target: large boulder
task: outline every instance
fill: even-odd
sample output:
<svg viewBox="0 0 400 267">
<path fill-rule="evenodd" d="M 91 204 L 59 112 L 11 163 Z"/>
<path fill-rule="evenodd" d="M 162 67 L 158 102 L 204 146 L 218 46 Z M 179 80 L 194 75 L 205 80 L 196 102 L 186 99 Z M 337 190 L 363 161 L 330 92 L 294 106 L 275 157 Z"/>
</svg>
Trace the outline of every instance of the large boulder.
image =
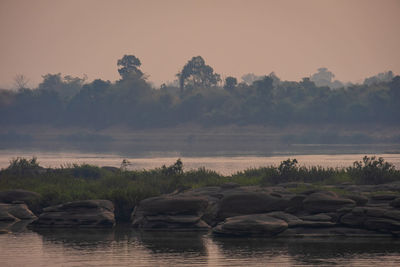
<svg viewBox="0 0 400 267">
<path fill-rule="evenodd" d="M 282 232 L 288 228 L 288 224 L 286 221 L 270 216 L 267 214 L 254 214 L 250 215 L 237 216 L 228 218 L 223 222 L 219 224 L 213 229 L 213 233 L 218 235 L 239 236 L 274 236 Z"/>
<path fill-rule="evenodd" d="M 36 216 L 29 209 L 26 204 L 22 203 L 14 204 L 10 204 L 0 203 L 0 221 L 6 221 L 25 220 L 29 220 L 36 219 Z"/>
<path fill-rule="evenodd" d="M 38 193 L 30 191 L 18 189 L 14 190 L 0 191 L 0 203 L 12 203 L 16 201 L 22 201 L 26 203 L 39 200 L 40 199 L 40 195 Z"/>
<path fill-rule="evenodd" d="M 400 197 L 397 197 L 397 198 L 391 201 L 390 204 L 391 206 L 396 208 L 400 208 Z"/>
<path fill-rule="evenodd" d="M 238 191 L 225 196 L 221 200 L 218 205 L 217 219 L 221 221 L 226 218 L 235 216 L 251 214 L 258 214 L 270 212 L 275 211 L 280 211 L 285 210 L 288 206 L 289 200 L 278 195 L 273 193 L 259 192 Z"/>
<path fill-rule="evenodd" d="M 340 220 L 341 223 L 349 226 L 368 229 L 383 232 L 387 232 L 398 235 L 400 231 L 400 211 L 393 209 L 389 209 L 378 207 L 355 207 L 352 211 L 342 216 Z"/>
<path fill-rule="evenodd" d="M 333 192 L 329 191 L 319 191 L 312 193 L 306 197 L 303 201 L 303 205 L 305 210 L 311 213 L 318 213 L 333 212 L 338 210 L 344 207 L 353 207 L 357 204 L 355 201 L 348 198 L 340 197 Z"/>
<path fill-rule="evenodd" d="M 15 217 L 9 213 L 7 209 L 4 209 L 4 208 L 0 206 L 0 222 L 15 221 L 19 220 Z"/>
<path fill-rule="evenodd" d="M 37 220 L 32 223 L 33 226 L 46 227 L 111 227 L 115 224 L 114 207 L 111 201 L 105 200 L 85 200 L 81 201 L 70 202 L 63 204 L 45 208 Z"/>
<path fill-rule="evenodd" d="M 141 201 L 138 206 L 136 206 L 132 214 L 132 226 L 146 230 L 202 230 L 209 229 L 209 225 L 202 220 L 202 217 L 208 205 L 207 199 L 203 197 L 190 196 L 184 195 L 164 195 L 162 196 L 149 198 Z"/>
</svg>

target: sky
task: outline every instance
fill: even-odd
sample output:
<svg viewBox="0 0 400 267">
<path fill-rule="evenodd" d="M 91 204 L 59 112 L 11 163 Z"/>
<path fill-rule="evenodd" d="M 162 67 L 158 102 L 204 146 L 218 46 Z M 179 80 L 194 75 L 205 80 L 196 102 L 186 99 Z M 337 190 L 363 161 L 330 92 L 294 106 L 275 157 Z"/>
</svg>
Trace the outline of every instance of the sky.
<svg viewBox="0 0 400 267">
<path fill-rule="evenodd" d="M 0 87 L 11 88 L 16 75 L 22 74 L 29 78 L 29 86 L 36 86 L 48 72 L 81 77 L 87 76 L 89 81 L 98 78 L 113 81 L 119 79 L 116 61 L 126 54 L 136 55 L 142 62 L 142 70 L 155 85 L 174 80 L 176 75 L 191 57 L 199 55 L 223 77 L 230 76 L 240 77 L 248 72 L 263 75 L 274 71 L 282 80 L 299 80 L 316 72 L 319 67 L 326 67 L 336 75 L 336 79 L 343 81 L 362 82 L 364 78 L 389 70 L 400 75 L 400 0 L 279 0 L 274 1 L 262 0 L 137 0 L 0 0 Z"/>
</svg>

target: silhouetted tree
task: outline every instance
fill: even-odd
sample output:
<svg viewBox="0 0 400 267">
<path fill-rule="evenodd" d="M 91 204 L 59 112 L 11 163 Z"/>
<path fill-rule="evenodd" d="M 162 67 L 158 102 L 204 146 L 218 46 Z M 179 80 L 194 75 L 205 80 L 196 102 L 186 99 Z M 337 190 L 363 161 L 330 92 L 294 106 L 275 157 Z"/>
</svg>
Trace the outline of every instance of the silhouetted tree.
<svg viewBox="0 0 400 267">
<path fill-rule="evenodd" d="M 206 65 L 204 60 L 201 56 L 197 56 L 189 60 L 180 73 L 177 74 L 179 81 L 180 88 L 182 93 L 187 83 L 194 87 L 208 87 L 215 86 L 220 80 L 220 75 L 214 72 L 213 68 L 208 65 Z"/>
<path fill-rule="evenodd" d="M 141 61 L 136 56 L 132 55 L 124 55 L 123 58 L 118 60 L 117 65 L 119 67 L 118 71 L 122 78 L 123 79 L 127 78 L 128 76 L 133 74 L 139 77 L 140 79 L 143 75 L 143 73 L 139 68 L 141 65 Z"/>
<path fill-rule="evenodd" d="M 234 77 L 228 76 L 225 80 L 225 84 L 224 89 L 227 89 L 225 90 L 231 91 L 236 87 L 237 83 L 237 79 Z"/>
</svg>

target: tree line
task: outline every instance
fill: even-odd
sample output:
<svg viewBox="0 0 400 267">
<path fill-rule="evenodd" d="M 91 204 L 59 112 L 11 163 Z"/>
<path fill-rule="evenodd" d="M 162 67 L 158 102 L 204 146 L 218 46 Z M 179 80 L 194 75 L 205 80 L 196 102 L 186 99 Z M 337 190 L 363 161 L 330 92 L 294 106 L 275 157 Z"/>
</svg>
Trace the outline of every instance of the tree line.
<svg viewBox="0 0 400 267">
<path fill-rule="evenodd" d="M 334 75 L 325 68 L 320 68 L 317 73 L 300 81 L 283 81 L 273 73 L 263 76 L 249 74 L 242 77 L 243 81 L 239 83 L 236 77 L 228 76 L 222 81 L 221 76 L 199 56 L 194 57 L 188 61 L 177 75 L 177 83 L 163 84 L 158 88 L 154 88 L 148 81 L 146 75 L 142 72 L 140 59 L 133 55 L 126 55 L 116 62 L 121 79 L 114 82 L 97 79 L 89 83 L 83 78 L 53 74 L 44 75 L 43 80 L 36 88 L 28 89 L 21 75 L 16 82 L 19 86 L 18 91 L 0 90 L 0 125 L 18 125 L 41 124 L 56 126 L 76 126 L 100 129 L 115 125 L 125 125 L 135 128 L 172 127 L 181 124 L 191 123 L 208 126 L 235 124 L 240 125 L 266 125 L 319 124 L 324 123 L 362 125 L 373 123 L 391 125 L 400 123 L 400 76 L 396 76 L 390 71 L 367 78 L 363 84 L 345 84 L 333 79 Z"/>
</svg>

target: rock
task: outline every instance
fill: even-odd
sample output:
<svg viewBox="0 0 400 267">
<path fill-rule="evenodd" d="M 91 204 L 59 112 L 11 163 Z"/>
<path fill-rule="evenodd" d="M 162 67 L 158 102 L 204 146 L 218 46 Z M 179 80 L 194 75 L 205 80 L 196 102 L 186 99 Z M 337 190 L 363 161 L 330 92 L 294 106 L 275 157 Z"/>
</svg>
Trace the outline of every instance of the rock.
<svg viewBox="0 0 400 267">
<path fill-rule="evenodd" d="M 395 199 L 390 202 L 390 206 L 397 208 L 400 208 L 400 197 L 399 197 Z"/>
<path fill-rule="evenodd" d="M 29 209 L 26 204 L 10 204 L 0 203 L 0 220 L 4 220 L 13 221 L 17 219 L 20 220 L 27 220 L 36 219 L 36 217 Z"/>
<path fill-rule="evenodd" d="M 16 201 L 22 201 L 26 203 L 40 199 L 40 195 L 38 193 L 30 191 L 17 189 L 15 190 L 0 191 L 0 202 L 3 203 L 12 203 Z"/>
<path fill-rule="evenodd" d="M 274 196 L 270 194 L 262 192 L 249 192 L 244 191 L 240 192 L 236 192 L 226 196 L 219 202 L 217 219 L 221 221 L 226 218 L 236 216 L 250 214 L 264 213 L 274 211 L 278 211 L 285 210 L 288 206 L 289 201 L 285 198 Z"/>
<path fill-rule="evenodd" d="M 285 188 L 297 188 L 301 187 L 299 188 L 305 187 L 312 188 L 313 186 L 313 185 L 309 183 L 293 182 L 289 182 L 285 183 L 281 183 L 277 185 Z"/>
<path fill-rule="evenodd" d="M 21 220 L 29 220 L 38 218 L 29 210 L 29 209 L 26 204 L 0 204 L 0 207 L 6 205 L 9 213 L 13 216 Z"/>
<path fill-rule="evenodd" d="M 303 210 L 303 202 L 306 197 L 306 195 L 296 195 L 290 198 L 288 203 L 288 207 L 285 211 L 289 213 L 296 213 Z"/>
<path fill-rule="evenodd" d="M 400 231 L 400 222 L 391 219 L 383 218 L 377 218 L 369 217 L 365 220 L 364 224 L 366 228 L 372 230 L 376 230 L 385 232 Z"/>
<path fill-rule="evenodd" d="M 14 221 L 18 220 L 14 215 L 13 217 L 10 213 L 9 214 L 7 209 L 4 209 L 0 207 L 0 221 Z"/>
<path fill-rule="evenodd" d="M 311 213 L 317 213 L 332 212 L 337 210 L 343 207 L 349 206 L 351 207 L 355 206 L 355 201 L 350 199 L 337 196 L 335 193 L 328 191 L 321 191 L 312 193 L 305 198 L 303 202 L 304 209 Z"/>
<path fill-rule="evenodd" d="M 387 210 L 383 213 L 383 217 L 389 218 L 392 219 L 399 221 L 400 221 L 400 211 L 396 210 Z"/>
<path fill-rule="evenodd" d="M 356 194 L 352 194 L 354 195 L 349 195 L 343 196 L 350 199 L 354 201 L 355 201 L 356 205 L 359 206 L 363 206 L 368 202 L 368 198 L 362 195 Z"/>
<path fill-rule="evenodd" d="M 220 185 L 220 188 L 223 189 L 230 189 L 240 187 L 240 185 L 236 183 L 230 182 Z"/>
<path fill-rule="evenodd" d="M 112 202 L 107 200 L 85 200 L 83 201 L 77 201 L 49 207 L 45 208 L 37 220 L 32 223 L 33 226 L 46 227 L 111 227 L 115 224 L 114 209 Z"/>
<path fill-rule="evenodd" d="M 313 215 L 300 216 L 299 218 L 306 221 L 319 221 L 324 222 L 322 221 L 328 222 L 332 220 L 332 217 L 326 214 L 322 213 Z"/>
<path fill-rule="evenodd" d="M 132 226 L 147 230 L 161 229 L 166 230 L 204 230 L 209 229 L 209 225 L 202 220 L 202 217 L 208 205 L 207 199 L 203 197 L 190 196 L 186 195 L 166 195 L 162 196 L 150 198 L 141 201 L 132 214 Z"/>
<path fill-rule="evenodd" d="M 364 226 L 365 216 L 356 215 L 353 213 L 349 213 L 344 215 L 340 218 L 340 221 L 341 223 L 349 226 L 358 227 L 362 227 Z"/>
<path fill-rule="evenodd" d="M 337 225 L 336 223 L 325 221 L 307 221 L 303 220 L 294 227 L 298 227 L 313 228 L 333 227 Z"/>
<path fill-rule="evenodd" d="M 314 220 L 316 221 L 302 219 L 303 217 L 307 218 L 308 217 L 312 218 L 314 216 L 303 216 L 299 218 L 299 217 L 283 212 L 270 212 L 272 213 L 267 213 L 266 215 L 279 219 L 283 220 L 288 223 L 288 227 L 290 228 L 297 227 L 308 227 L 313 228 L 328 227 L 332 227 L 336 225 L 335 223 L 331 222 L 330 223 L 331 218 L 330 216 L 323 214 L 319 215 L 313 219 L 324 219 L 327 221 L 320 221 Z"/>
<path fill-rule="evenodd" d="M 375 195 L 371 196 L 371 199 L 374 200 L 378 200 L 389 201 L 393 200 L 398 196 L 391 194 L 378 194 L 380 195 Z"/>
<path fill-rule="evenodd" d="M 198 197 L 174 196 L 160 196 L 146 199 L 140 202 L 139 206 L 141 211 L 146 215 L 157 214 L 196 214 L 200 211 L 204 211 L 207 206 L 208 202 L 204 198 Z"/>
<path fill-rule="evenodd" d="M 268 214 L 266 215 L 279 219 L 284 220 L 288 225 L 288 227 L 295 227 L 302 224 L 303 222 L 301 219 L 294 215 L 279 211 L 275 212 L 266 213 Z"/>
<path fill-rule="evenodd" d="M 223 222 L 219 224 L 213 229 L 213 233 L 218 235 L 241 236 L 274 236 L 287 229 L 289 225 L 283 220 L 272 217 L 266 214 L 253 214 L 249 215 L 237 216 L 228 218 Z"/>
</svg>

